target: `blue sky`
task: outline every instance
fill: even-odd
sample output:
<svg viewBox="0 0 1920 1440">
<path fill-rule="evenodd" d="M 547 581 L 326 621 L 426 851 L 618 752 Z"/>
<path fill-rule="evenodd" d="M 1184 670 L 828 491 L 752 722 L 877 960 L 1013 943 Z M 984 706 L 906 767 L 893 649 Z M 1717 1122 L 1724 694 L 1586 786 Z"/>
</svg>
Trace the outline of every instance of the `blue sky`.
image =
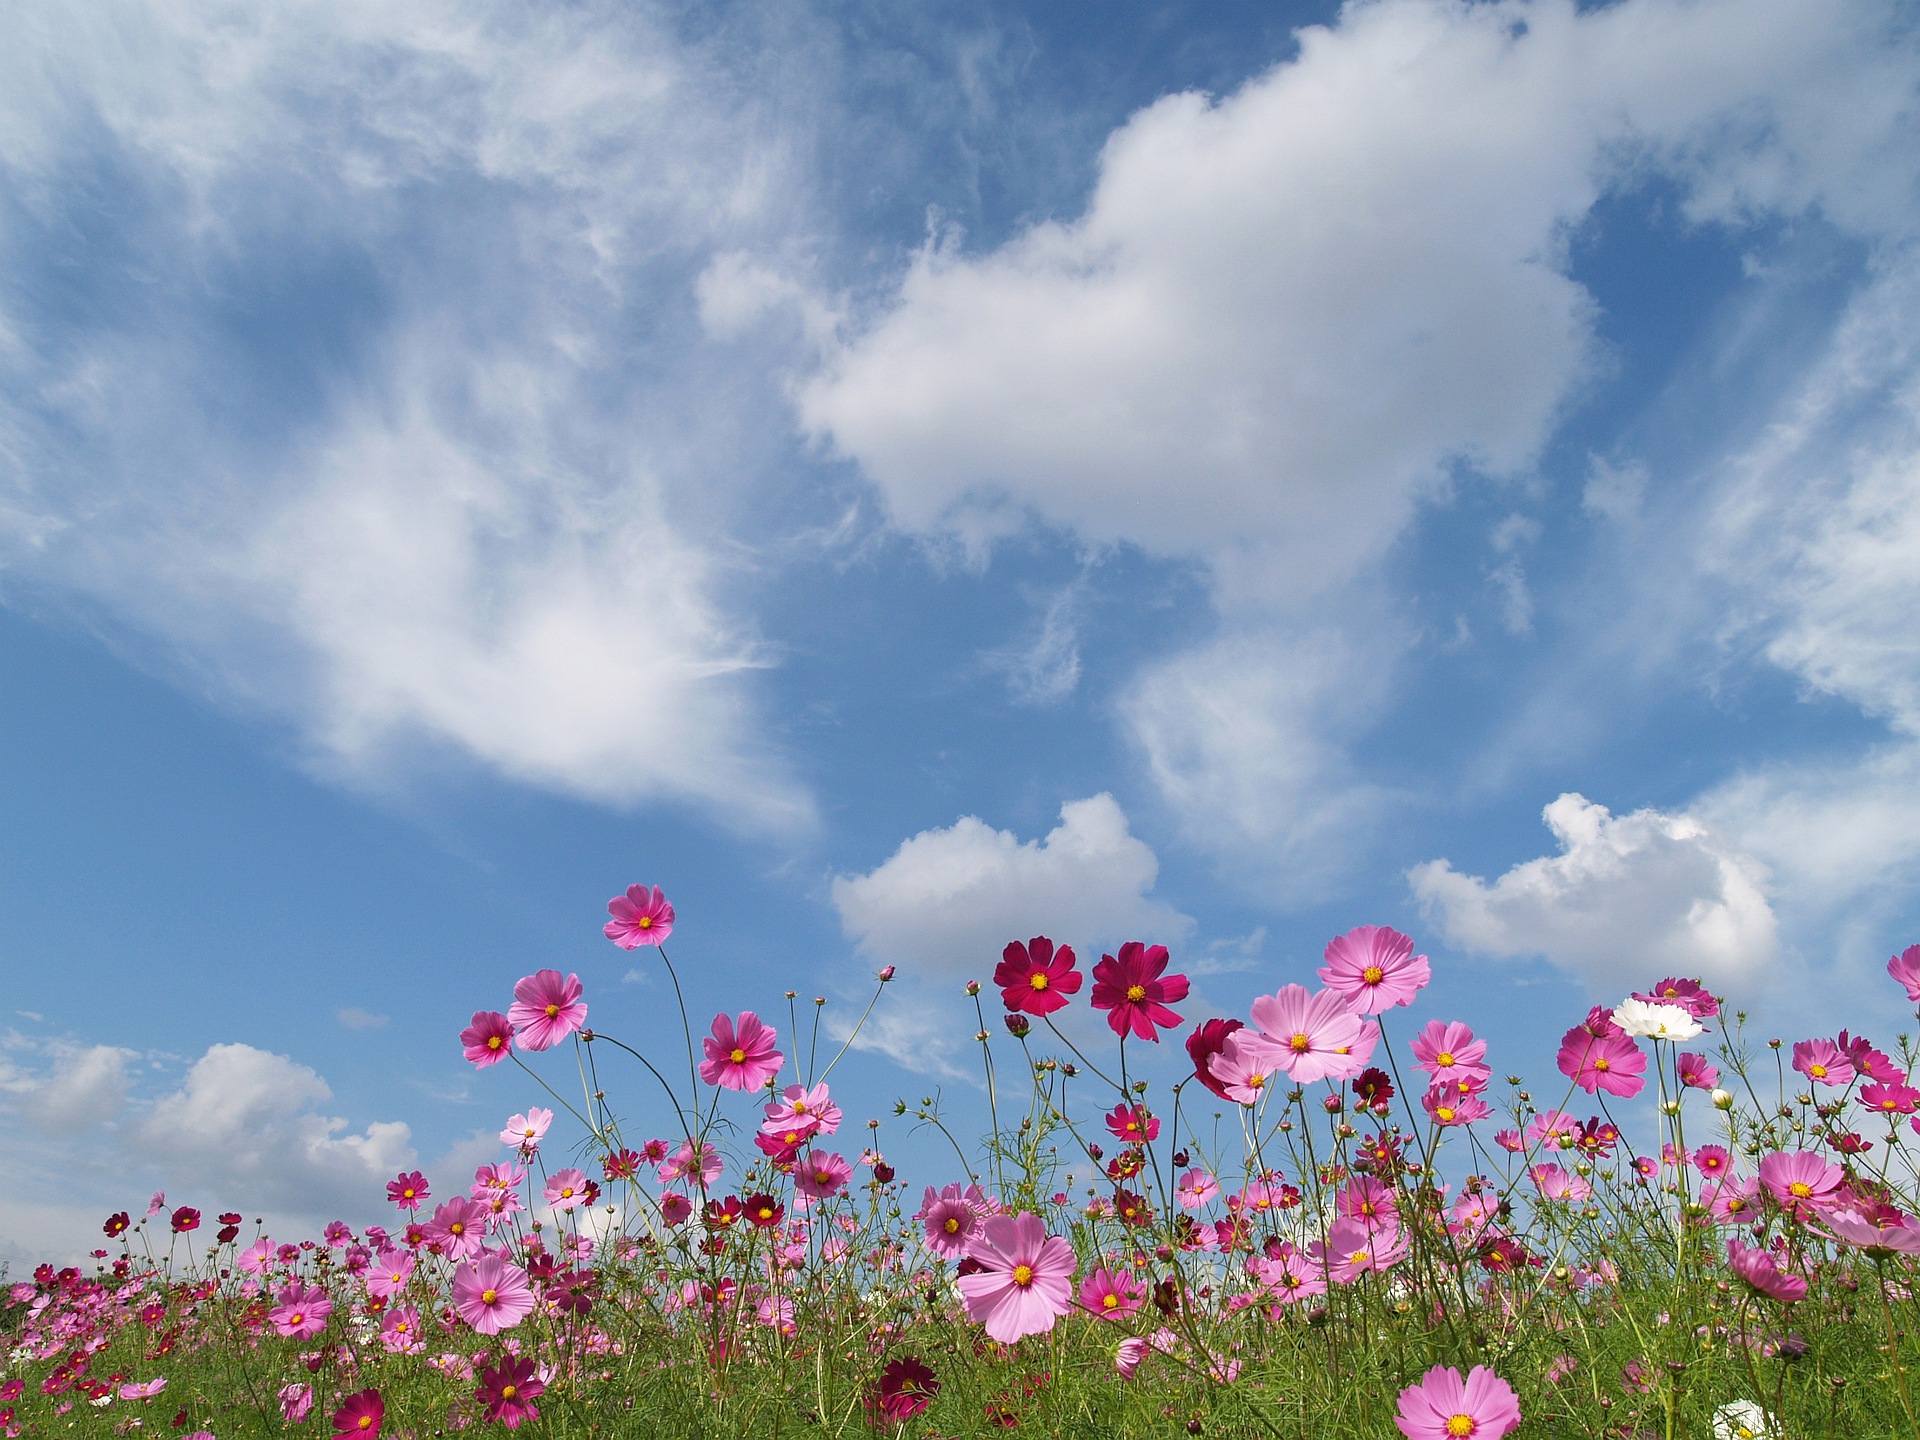
<svg viewBox="0 0 1920 1440">
<path fill-rule="evenodd" d="M 667 887 L 696 1009 L 782 1010 L 787 987 L 856 1005 L 880 963 L 902 972 L 846 1079 L 869 1111 L 937 1082 L 968 1105 L 961 985 L 1015 936 L 1164 940 L 1197 976 L 1196 1019 L 1309 975 L 1327 938 L 1366 921 L 1410 930 L 1439 972 L 1424 1009 L 1481 1027 L 1516 1071 L 1541 1073 L 1567 1017 L 1666 973 L 1701 973 L 1774 1027 L 1896 1029 L 1904 1015 L 1878 967 L 1920 935 L 1920 93 L 1920 39 L 1906 6 L 1862 0 L 1306 5 L 176 5 L 151 1 L 14 14 L 0 32 L 0 1079 L 0 1255 L 68 1248 L 151 1184 L 299 1222 L 367 1208 L 390 1164 L 459 1165 L 532 1091 L 464 1068 L 452 1036 L 538 965 L 581 972 L 597 1026 L 664 1043 L 662 986 L 598 936 L 604 899 L 633 880 Z"/>
</svg>

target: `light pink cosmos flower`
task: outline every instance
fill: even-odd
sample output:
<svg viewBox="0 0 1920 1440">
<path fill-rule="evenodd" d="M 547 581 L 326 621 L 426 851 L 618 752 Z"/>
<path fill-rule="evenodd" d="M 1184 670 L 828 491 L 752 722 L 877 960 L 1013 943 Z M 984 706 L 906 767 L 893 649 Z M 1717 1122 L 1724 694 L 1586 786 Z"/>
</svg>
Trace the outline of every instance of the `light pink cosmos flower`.
<svg viewBox="0 0 1920 1440">
<path fill-rule="evenodd" d="M 421 1318 L 417 1308 L 410 1306 L 388 1308 L 381 1317 L 379 1337 L 383 1348 L 389 1353 L 416 1354 L 424 1352 L 424 1339 L 421 1327 Z"/>
<path fill-rule="evenodd" d="M 1131 941 L 1121 945 L 1118 956 L 1106 955 L 1092 969 L 1094 984 L 1090 997 L 1093 1007 L 1107 1012 L 1109 1027 L 1122 1038 L 1131 1033 L 1141 1039 L 1158 1043 L 1158 1029 L 1179 1026 L 1182 1018 L 1167 1005 L 1185 999 L 1191 987 L 1185 974 L 1165 975 L 1170 959 L 1167 947 Z"/>
<path fill-rule="evenodd" d="M 1372 1227 L 1357 1220 L 1343 1217 L 1335 1220 L 1328 1228 L 1326 1239 L 1313 1241 L 1308 1248 L 1312 1262 L 1322 1267 L 1334 1284 L 1351 1284 L 1370 1271 L 1384 1272 L 1410 1252 L 1410 1237 L 1397 1224 L 1391 1227 Z"/>
<path fill-rule="evenodd" d="M 779 1101 L 765 1106 L 762 1134 L 781 1135 L 796 1131 L 803 1132 L 803 1136 L 836 1133 L 843 1119 L 841 1108 L 831 1099 L 828 1085 L 823 1081 L 810 1089 L 797 1085 L 786 1086 Z"/>
<path fill-rule="evenodd" d="M 1391 1186 L 1370 1177 L 1357 1177 L 1346 1184 L 1336 1195 L 1336 1212 L 1370 1227 L 1397 1226 L 1399 1222 L 1397 1197 Z"/>
<path fill-rule="evenodd" d="M 1295 1083 L 1306 1084 L 1323 1079 L 1346 1079 L 1357 1073 L 1365 1063 L 1354 1055 L 1354 1048 L 1365 1041 L 1366 1025 L 1334 990 L 1308 992 L 1304 986 L 1289 983 L 1272 996 L 1261 996 L 1254 1001 L 1250 1011 L 1254 1027 L 1280 1048 L 1280 1064 Z M 1245 1033 L 1237 1030 L 1229 1041 Z"/>
<path fill-rule="evenodd" d="M 1264 1255 L 1251 1261 L 1251 1270 L 1261 1285 L 1282 1303 L 1295 1303 L 1325 1293 L 1328 1285 L 1324 1264 L 1314 1262 L 1290 1241 L 1281 1241 L 1271 1255 Z"/>
<path fill-rule="evenodd" d="M 1757 1292 L 1786 1303 L 1794 1303 L 1805 1298 L 1809 1285 L 1805 1279 L 1782 1271 L 1767 1250 L 1744 1247 L 1737 1239 L 1728 1239 L 1728 1263 L 1731 1270 Z"/>
<path fill-rule="evenodd" d="M 723 1162 L 716 1148 L 709 1143 L 701 1142 L 697 1158 L 691 1140 L 683 1143 L 658 1165 L 658 1177 L 664 1182 L 696 1177 L 703 1187 L 709 1186 L 722 1174 Z"/>
<path fill-rule="evenodd" d="M 121 1385 L 118 1391 L 119 1398 L 123 1400 L 151 1400 L 163 1392 L 168 1384 L 164 1377 L 158 1377 L 152 1380 L 141 1383 L 129 1383 Z"/>
<path fill-rule="evenodd" d="M 1850 1060 L 1833 1041 L 1825 1039 L 1810 1039 L 1795 1043 L 1792 1049 L 1792 1068 L 1817 1084 L 1835 1087 L 1843 1086 L 1851 1082 L 1854 1076 L 1854 1068 Z"/>
<path fill-rule="evenodd" d="M 1908 1000 L 1920 1004 L 1920 945 L 1914 945 L 1907 948 L 1900 954 L 1890 958 L 1887 967 L 1888 975 L 1905 988 Z"/>
<path fill-rule="evenodd" d="M 334 1307 L 325 1290 L 317 1286 L 307 1286 L 296 1282 L 282 1288 L 276 1296 L 276 1305 L 269 1311 L 268 1318 L 277 1333 L 284 1337 L 310 1339 L 324 1331 Z"/>
<path fill-rule="evenodd" d="M 544 1197 L 551 1208 L 558 1213 L 571 1211 L 588 1202 L 588 1181 L 583 1172 L 576 1168 L 568 1167 L 553 1173 L 546 1182 L 544 1189 Z"/>
<path fill-rule="evenodd" d="M 1290 1057 L 1277 1042 L 1256 1030 L 1242 1029 L 1229 1035 L 1221 1050 L 1211 1059 L 1210 1070 L 1226 1098 L 1246 1106 L 1257 1105 L 1273 1087 L 1274 1077 L 1282 1073 Z"/>
<path fill-rule="evenodd" d="M 1530 1176 L 1543 1198 L 1552 1201 L 1584 1202 L 1593 1194 L 1591 1183 L 1576 1173 L 1569 1172 L 1556 1164 L 1540 1164 L 1531 1167 Z"/>
<path fill-rule="evenodd" d="M 1797 1218 L 1805 1219 L 1814 1214 L 1840 1186 L 1845 1176 L 1841 1168 L 1828 1162 L 1815 1151 L 1773 1152 L 1762 1158 L 1759 1168 L 1759 1183 L 1784 1208 Z"/>
<path fill-rule="evenodd" d="M 1072 1279 L 1077 1261 L 1070 1241 L 1048 1235 L 1040 1217 L 1024 1212 L 993 1217 L 985 1221 L 968 1254 L 984 1268 L 957 1278 L 970 1321 L 983 1324 L 988 1337 L 1007 1345 L 1026 1335 L 1048 1332 L 1072 1304 Z"/>
<path fill-rule="evenodd" d="M 474 1181 L 469 1191 L 470 1197 L 478 1201 L 488 1202 L 502 1192 L 516 1190 L 527 1177 L 526 1167 L 510 1161 L 504 1162 L 484 1163 L 476 1167 Z"/>
<path fill-rule="evenodd" d="M 636 884 L 628 887 L 624 895 L 613 898 L 606 907 L 612 918 L 603 928 L 603 933 L 618 946 L 628 951 L 646 945 L 660 945 L 670 936 L 674 923 L 674 912 L 660 888 Z"/>
<path fill-rule="evenodd" d="M 239 1268 L 247 1274 L 264 1275 L 272 1266 L 275 1256 L 275 1246 L 268 1236 L 262 1235 L 254 1244 L 239 1254 L 237 1261 Z"/>
<path fill-rule="evenodd" d="M 852 1176 L 852 1166 L 844 1157 L 831 1152 L 813 1151 L 803 1158 L 795 1171 L 795 1189 L 798 1194 L 816 1201 L 827 1199 L 838 1193 Z"/>
<path fill-rule="evenodd" d="M 1568 1148 L 1578 1139 L 1581 1127 L 1578 1117 L 1556 1109 L 1539 1112 L 1528 1124 L 1524 1133 L 1526 1142 L 1556 1151 Z"/>
<path fill-rule="evenodd" d="M 1491 1077 L 1491 1067 L 1485 1063 L 1486 1043 L 1476 1038 L 1469 1027 L 1461 1023 L 1435 1020 L 1428 1023 L 1412 1042 L 1411 1050 L 1415 1058 L 1415 1068 L 1428 1072 L 1436 1081 L 1465 1075 L 1487 1082 Z"/>
<path fill-rule="evenodd" d="M 1324 951 L 1325 964 L 1317 974 L 1328 987 L 1339 993 L 1356 1015 L 1377 1015 L 1394 1006 L 1410 1004 L 1415 995 L 1430 982 L 1431 974 L 1427 956 L 1414 956 L 1412 938 L 1388 927 L 1363 925 L 1329 942 Z"/>
<path fill-rule="evenodd" d="M 301 1424 L 311 1411 L 313 1404 L 313 1393 L 311 1387 L 304 1383 L 294 1383 L 282 1387 L 276 1395 L 284 1418 L 290 1424 Z"/>
<path fill-rule="evenodd" d="M 504 1061 L 512 1051 L 513 1029 L 507 1017 L 496 1012 L 475 1011 L 469 1026 L 460 1035 L 464 1056 L 479 1069 Z"/>
<path fill-rule="evenodd" d="M 147 1217 L 152 1218 L 160 1213 L 165 1207 L 165 1191 L 155 1191 L 150 1199 Z"/>
<path fill-rule="evenodd" d="M 1890 1206 L 1871 1216 L 1844 1209 L 1829 1210 L 1822 1218 L 1826 1232 L 1834 1239 L 1857 1248 L 1907 1254 L 1920 1254 L 1920 1223 Z"/>
<path fill-rule="evenodd" d="M 543 1051 L 584 1027 L 589 1007 L 579 999 L 583 988 L 576 973 L 563 978 L 556 969 L 543 969 L 518 981 L 514 989 L 515 999 L 507 1015 L 520 1044 L 529 1051 Z"/>
<path fill-rule="evenodd" d="M 1114 1270 L 1101 1265 L 1089 1273 L 1081 1283 L 1078 1296 L 1080 1306 L 1097 1317 L 1107 1320 L 1125 1320 L 1139 1310 L 1146 1300 L 1146 1291 L 1127 1269 Z"/>
<path fill-rule="evenodd" d="M 440 1204 L 425 1227 L 426 1238 L 450 1258 L 462 1259 L 477 1255 L 482 1248 L 490 1217 L 486 1208 L 465 1196 L 456 1196 Z"/>
<path fill-rule="evenodd" d="M 1115 1369 L 1124 1378 L 1132 1378 L 1141 1363 L 1151 1351 L 1151 1347 L 1146 1339 L 1141 1337 L 1129 1337 L 1119 1342 L 1115 1355 Z"/>
<path fill-rule="evenodd" d="M 1603 1090 L 1612 1095 L 1631 1097 L 1643 1089 L 1646 1057 L 1625 1034 L 1596 1035 L 1588 1026 L 1576 1026 L 1565 1034 L 1556 1059 L 1560 1072 L 1589 1094 Z"/>
<path fill-rule="evenodd" d="M 1175 1190 L 1176 1198 L 1182 1209 L 1197 1210 L 1204 1208 L 1218 1196 L 1221 1188 L 1216 1178 L 1204 1169 L 1194 1168 L 1187 1171 L 1179 1180 Z"/>
<path fill-rule="evenodd" d="M 1422 1108 L 1437 1125 L 1444 1127 L 1468 1124 L 1486 1118 L 1492 1113 L 1491 1108 L 1476 1092 L 1454 1084 L 1441 1083 L 1430 1087 L 1422 1097 Z"/>
<path fill-rule="evenodd" d="M 1454 1367 L 1437 1366 L 1429 1370 L 1419 1383 L 1400 1392 L 1395 1422 L 1406 1440 L 1498 1440 L 1518 1427 L 1522 1419 L 1515 1391 L 1489 1368 L 1474 1366 L 1464 1380 Z"/>
<path fill-rule="evenodd" d="M 405 1289 L 416 1267 L 416 1260 L 411 1253 L 385 1248 L 375 1256 L 364 1277 L 364 1283 L 369 1294 L 384 1301 Z"/>
<path fill-rule="evenodd" d="M 490 1335 L 519 1324 L 534 1309 L 535 1303 L 526 1272 L 496 1255 L 486 1255 L 475 1261 L 457 1267 L 452 1284 L 452 1298 L 456 1310 L 479 1334 Z"/>
<path fill-rule="evenodd" d="M 698 1066 L 701 1078 L 706 1084 L 743 1091 L 757 1090 L 779 1073 L 785 1058 L 776 1047 L 777 1034 L 752 1011 L 744 1011 L 734 1020 L 722 1013 L 715 1016 L 710 1037 L 703 1037 L 702 1044 L 706 1059 Z"/>
<path fill-rule="evenodd" d="M 935 1253 L 949 1259 L 963 1255 L 978 1229 L 981 1217 L 975 1206 L 968 1202 L 959 1183 L 951 1183 L 937 1193 L 931 1186 L 926 1187 L 922 1207 L 913 1217 L 922 1222 L 925 1242 Z"/>
</svg>

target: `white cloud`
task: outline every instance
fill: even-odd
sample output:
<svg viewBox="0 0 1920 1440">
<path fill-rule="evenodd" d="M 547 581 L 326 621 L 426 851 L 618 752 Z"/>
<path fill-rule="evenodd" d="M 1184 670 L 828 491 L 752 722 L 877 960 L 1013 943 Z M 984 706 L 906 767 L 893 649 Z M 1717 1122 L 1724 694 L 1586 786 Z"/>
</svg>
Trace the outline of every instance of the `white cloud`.
<svg viewBox="0 0 1920 1440">
<path fill-rule="evenodd" d="M 10 1096 L 8 1105 L 37 1130 L 54 1135 L 82 1134 L 117 1118 L 125 1106 L 131 1082 L 127 1067 L 138 1055 L 122 1047 L 56 1041 L 28 1048 L 43 1050 L 52 1060 L 51 1066 L 39 1073 L 24 1070 L 0 1057 L 0 1092 Z M 8 1049 L 27 1044 L 19 1036 L 9 1036 Z"/>
<path fill-rule="evenodd" d="M 153 1168 L 218 1193 L 218 1203 L 315 1215 L 333 1211 L 364 1211 L 386 1178 L 415 1160 L 406 1123 L 374 1122 L 358 1133 L 320 1109 L 333 1095 L 319 1073 L 287 1057 L 239 1043 L 213 1044 L 189 1069 L 180 1088 L 156 1099 L 129 1132 L 127 1147 Z"/>
<path fill-rule="evenodd" d="M 1062 804 L 1059 824 L 1041 839 L 1024 841 L 968 815 L 949 827 L 924 831 L 903 842 L 890 858 L 867 874 L 835 877 L 831 894 L 845 932 L 875 964 L 895 964 L 908 974 L 947 979 L 988 977 L 1007 942 L 1043 934 L 1087 952 L 1099 944 L 1130 939 L 1177 943 L 1192 931 L 1192 920 L 1149 896 L 1159 872 L 1154 851 L 1132 834 L 1123 810 L 1108 794 Z"/>
<path fill-rule="evenodd" d="M 384 1029 L 390 1022 L 390 1017 L 384 1014 L 373 1013 L 356 1006 L 347 1006 L 336 1010 L 335 1015 L 340 1024 L 352 1030 L 365 1031 Z"/>
<path fill-rule="evenodd" d="M 1444 859 L 1419 864 L 1408 873 L 1413 892 L 1429 915 L 1437 915 L 1449 944 L 1471 952 L 1499 957 L 1542 956 L 1604 996 L 1671 974 L 1699 976 L 1711 984 L 1752 989 L 1767 979 L 1778 950 L 1775 918 L 1767 896 L 1767 871 L 1757 860 L 1732 848 L 1697 818 L 1645 809 L 1615 819 L 1605 807 L 1569 792 L 1547 806 L 1542 816 L 1561 846 L 1561 854 L 1521 862 L 1494 882 L 1459 873 Z"/>
<path fill-rule="evenodd" d="M 991 652 L 985 658 L 988 666 L 1004 675 L 1010 695 L 1017 703 L 1042 706 L 1059 703 L 1072 695 L 1080 682 L 1082 667 L 1079 639 L 1079 591 L 1071 586 L 1049 597 L 1037 625 L 1025 642 Z"/>
</svg>

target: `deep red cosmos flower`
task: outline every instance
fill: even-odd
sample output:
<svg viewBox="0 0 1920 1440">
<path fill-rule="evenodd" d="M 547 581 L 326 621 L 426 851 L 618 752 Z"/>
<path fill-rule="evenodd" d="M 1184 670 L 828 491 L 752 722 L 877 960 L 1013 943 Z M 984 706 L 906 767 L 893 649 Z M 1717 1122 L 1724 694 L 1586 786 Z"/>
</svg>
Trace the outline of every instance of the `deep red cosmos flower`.
<svg viewBox="0 0 1920 1440">
<path fill-rule="evenodd" d="M 1076 958 L 1071 947 L 1057 946 L 1047 937 L 1037 936 L 1024 945 L 1016 941 L 1005 946 L 1002 960 L 994 971 L 993 983 L 1002 988 L 1003 1000 L 1008 1010 L 1042 1016 L 1058 1011 L 1068 1004 L 1068 997 L 1080 991 L 1083 977 L 1075 970 Z"/>
<path fill-rule="evenodd" d="M 1142 1040 L 1158 1041 L 1157 1027 L 1168 1028 L 1182 1024 L 1181 1017 L 1166 1005 L 1187 998 L 1190 986 L 1185 975 L 1164 976 L 1170 958 L 1167 947 L 1134 941 L 1121 946 L 1118 956 L 1105 955 L 1093 969 L 1094 985 L 1091 997 L 1094 1007 L 1107 1011 L 1109 1026 L 1123 1038 L 1129 1031 Z"/>
</svg>

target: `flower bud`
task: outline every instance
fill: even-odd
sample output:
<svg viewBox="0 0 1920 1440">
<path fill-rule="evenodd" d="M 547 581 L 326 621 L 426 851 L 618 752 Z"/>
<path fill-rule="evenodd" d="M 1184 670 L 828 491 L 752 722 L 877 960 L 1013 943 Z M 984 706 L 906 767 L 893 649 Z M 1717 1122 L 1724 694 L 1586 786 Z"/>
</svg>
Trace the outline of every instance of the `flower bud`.
<svg viewBox="0 0 1920 1440">
<path fill-rule="evenodd" d="M 1008 1032 L 1016 1038 L 1024 1038 L 1029 1034 L 1031 1027 L 1030 1021 L 1025 1014 L 1017 1012 L 1011 1012 L 1005 1015 L 1004 1020 Z"/>
<path fill-rule="evenodd" d="M 1660 1107 L 1663 1114 L 1670 1116 L 1677 1116 L 1681 1110 L 1681 1103 L 1677 1100 L 1670 1099 L 1662 1102 Z"/>
<path fill-rule="evenodd" d="M 976 997 L 980 992 L 980 983 L 976 980 L 970 980 L 966 983 L 965 990 L 965 994 L 970 997 Z"/>
<path fill-rule="evenodd" d="M 896 973 L 896 967 L 890 963 L 882 969 L 878 974 L 878 980 L 882 983 L 890 982 L 894 977 Z"/>
<path fill-rule="evenodd" d="M 1735 1100 L 1730 1092 L 1724 1089 L 1716 1089 L 1711 1092 L 1711 1102 L 1716 1109 L 1723 1111 L 1731 1109 Z"/>
</svg>

